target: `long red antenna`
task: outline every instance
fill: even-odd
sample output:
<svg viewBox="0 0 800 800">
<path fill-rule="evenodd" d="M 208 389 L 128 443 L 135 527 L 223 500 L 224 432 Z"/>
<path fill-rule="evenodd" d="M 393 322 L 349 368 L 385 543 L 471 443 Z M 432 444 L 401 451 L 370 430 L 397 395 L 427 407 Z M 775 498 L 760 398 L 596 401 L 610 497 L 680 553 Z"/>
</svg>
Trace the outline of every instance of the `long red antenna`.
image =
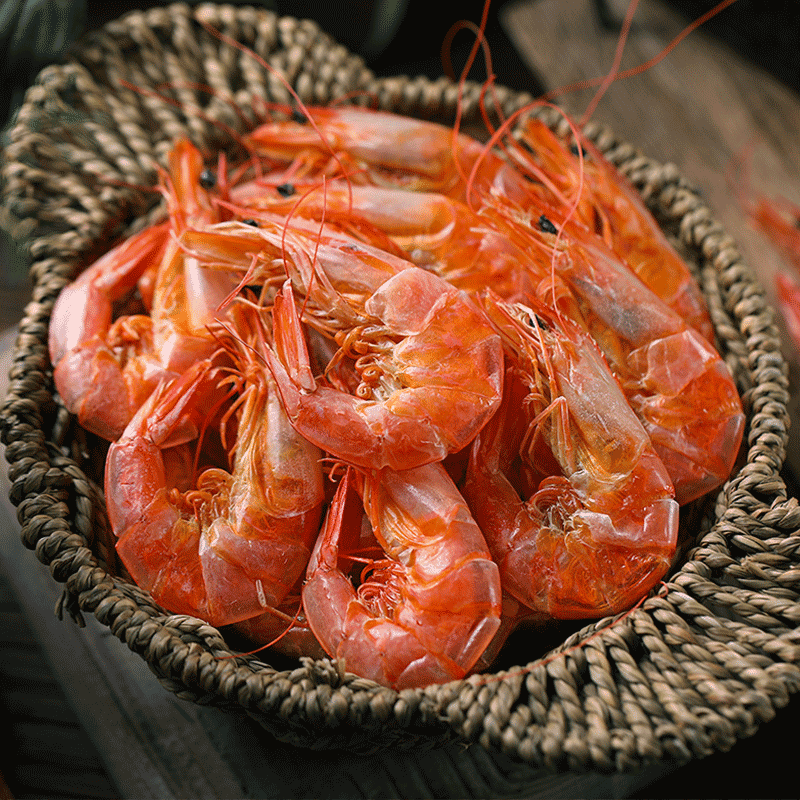
<svg viewBox="0 0 800 800">
<path fill-rule="evenodd" d="M 684 28 L 660 53 L 642 64 L 616 74 L 613 80 L 614 82 L 638 75 L 662 61 L 687 36 L 707 21 L 737 1 L 735 0 L 723 0 L 714 7 Z M 582 81 L 552 90 L 544 94 L 541 99 L 551 100 L 556 97 L 575 91 L 602 85 L 606 81 L 607 76 Z"/>
</svg>

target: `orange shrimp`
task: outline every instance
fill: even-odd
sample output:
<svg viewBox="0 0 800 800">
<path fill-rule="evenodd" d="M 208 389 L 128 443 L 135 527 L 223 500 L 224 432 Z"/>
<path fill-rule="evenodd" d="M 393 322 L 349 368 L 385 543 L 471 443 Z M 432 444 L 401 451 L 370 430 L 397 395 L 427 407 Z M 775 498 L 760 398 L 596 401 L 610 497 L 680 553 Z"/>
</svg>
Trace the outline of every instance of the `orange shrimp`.
<svg viewBox="0 0 800 800">
<path fill-rule="evenodd" d="M 298 433 L 336 457 L 363 467 L 405 469 L 439 459 L 465 446 L 496 409 L 501 396 L 502 358 L 499 340 L 470 299 L 442 279 L 344 234 L 309 228 L 286 228 L 284 223 L 264 221 L 257 227 L 230 222 L 195 233 L 187 231 L 180 242 L 208 268 L 232 269 L 264 277 L 284 269 L 292 276 L 274 301 L 276 353 L 266 352 L 289 416 Z M 356 396 L 336 387 L 316 384 L 293 298 L 295 287 L 303 297 L 303 321 L 335 337 L 346 355 L 357 354 L 356 369 L 361 379 Z M 259 257 L 268 263 L 249 269 Z"/>
<path fill-rule="evenodd" d="M 700 288 L 686 264 L 674 249 L 634 188 L 599 151 L 592 143 L 582 137 L 580 143 L 583 150 L 582 159 L 572 153 L 564 142 L 540 120 L 528 117 L 518 133 L 523 146 L 509 149 L 523 173 L 533 160 L 559 188 L 557 193 L 543 186 L 542 198 L 550 201 L 552 220 L 558 226 L 565 222 L 572 231 L 578 220 L 592 230 L 600 234 L 611 248 L 651 290 L 710 342 L 714 340 L 714 330 Z M 577 198 L 579 214 L 567 221 L 566 216 Z M 538 184 L 530 183 L 531 191 Z M 534 179 L 539 172 L 531 172 Z"/>
<path fill-rule="evenodd" d="M 232 626 L 234 630 L 248 639 L 258 647 L 268 647 L 270 651 L 292 658 L 308 657 L 317 659 L 325 657 L 326 653 L 311 630 L 302 607 L 300 587 L 296 587 L 278 607 L 266 610 L 263 614 L 240 621 Z"/>
<path fill-rule="evenodd" d="M 493 414 L 500 402 L 502 387 L 502 355 L 500 342 L 481 312 L 467 296 L 436 276 L 411 266 L 383 283 L 364 304 L 359 323 L 341 332 L 345 350 L 360 354 L 355 366 L 361 378 L 357 396 L 318 383 L 312 374 L 289 280 L 275 300 L 274 315 L 276 353 L 268 357 L 289 417 L 299 433 L 339 459 L 367 468 L 407 469 L 444 458 L 467 445 Z"/>
<path fill-rule="evenodd" d="M 109 440 L 116 439 L 137 409 L 155 387 L 162 374 L 161 366 L 153 352 L 151 318 L 145 315 L 129 315 L 112 324 L 114 304 L 134 289 L 142 274 L 160 261 L 167 243 L 168 227 L 167 223 L 149 228 L 119 244 L 95 262 L 74 281 L 63 289 L 55 303 L 49 329 L 49 350 L 54 369 L 54 382 L 68 410 L 76 416 L 83 427 Z"/>
<path fill-rule="evenodd" d="M 310 626 L 329 655 L 344 660 L 346 670 L 396 689 L 412 688 L 462 678 L 471 670 L 500 625 L 501 595 L 498 567 L 491 559 L 482 534 L 459 493 L 440 463 L 400 472 L 387 469 L 360 474 L 350 470 L 340 484 L 310 562 L 302 594 L 303 603 Z M 352 584 L 348 556 L 362 537 L 362 512 L 354 487 L 361 496 L 369 525 L 384 555 L 371 563 L 358 588 Z"/>
<path fill-rule="evenodd" d="M 223 306 L 238 284 L 231 276 L 202 269 L 197 260 L 183 251 L 178 240 L 181 233 L 188 229 L 201 229 L 221 221 L 224 212 L 211 190 L 205 187 L 203 159 L 198 149 L 187 139 L 180 139 L 169 154 L 169 171 L 162 176 L 162 184 L 168 207 L 171 237 L 154 285 L 152 309 L 154 347 L 166 369 L 174 373 L 180 373 L 194 363 L 207 357 L 218 346 L 213 332 L 228 315 Z"/>
<path fill-rule="evenodd" d="M 507 304 L 490 294 L 486 300 L 486 309 L 503 339 L 509 363 L 504 401 L 496 415 L 474 441 L 463 492 L 499 566 L 504 589 L 533 611 L 560 619 L 592 617 L 624 610 L 650 590 L 667 571 L 676 548 L 678 515 L 673 486 L 642 425 L 634 415 L 593 340 L 574 323 L 537 304 L 532 308 Z M 528 472 L 529 487 L 519 484 L 520 460 Z"/>
<path fill-rule="evenodd" d="M 195 614 L 215 625 L 226 625 L 264 613 L 282 602 L 305 568 L 318 527 L 324 498 L 319 451 L 295 434 L 284 413 L 268 371 L 260 361 L 265 347 L 263 332 L 251 318 L 244 341 L 231 353 L 238 363 L 236 381 L 241 390 L 238 399 L 223 419 L 238 413 L 232 470 L 211 466 L 203 470 L 192 489 L 181 490 L 165 467 L 165 450 L 192 442 L 209 423 L 204 413 L 220 390 L 221 372 L 208 360 L 193 365 L 178 380 L 155 391 L 134 417 L 120 440 L 111 446 L 106 461 L 106 494 L 112 527 L 118 538 L 117 550 L 136 583 L 152 593 L 155 600 L 174 612 Z"/>
<path fill-rule="evenodd" d="M 440 124 L 388 112 L 358 107 L 306 107 L 307 122 L 291 120 L 266 123 L 245 136 L 246 143 L 259 155 L 285 162 L 297 160 L 305 166 L 297 173 L 300 178 L 324 176 L 346 178 L 354 184 L 372 184 L 418 191 L 436 192 L 464 200 L 468 191 L 489 192 L 493 186 L 501 185 L 507 190 L 524 192 L 524 179 L 497 154 L 472 137 Z"/>
<path fill-rule="evenodd" d="M 180 251 L 170 235 L 190 223 L 210 222 L 215 219 L 211 200 L 199 182 L 203 164 L 200 153 L 185 139 L 176 144 L 169 156 L 170 170 L 162 175 L 162 188 L 167 196 L 171 219 L 148 228 L 107 252 L 62 291 L 54 307 L 49 332 L 49 348 L 54 366 L 54 382 L 68 410 L 77 415 L 82 426 L 111 441 L 118 438 L 137 409 L 162 379 L 174 377 L 196 361 L 206 358 L 217 346 L 207 327 L 218 319 L 217 307 L 237 283 L 228 276 L 211 273 L 210 277 Z M 150 315 L 126 315 L 113 322 L 114 306 L 149 275 L 148 284 L 153 284 Z"/>
<path fill-rule="evenodd" d="M 746 171 L 744 177 L 736 182 L 736 189 L 740 197 L 740 205 L 753 222 L 770 240 L 776 249 L 793 268 L 792 272 L 781 269 L 776 272 L 773 282 L 778 308 L 797 353 L 800 354 L 800 289 L 798 289 L 798 278 L 800 274 L 800 206 L 783 197 L 769 198 L 749 191 L 749 181 Z M 747 155 L 741 155 L 742 167 L 748 166 Z"/>
</svg>

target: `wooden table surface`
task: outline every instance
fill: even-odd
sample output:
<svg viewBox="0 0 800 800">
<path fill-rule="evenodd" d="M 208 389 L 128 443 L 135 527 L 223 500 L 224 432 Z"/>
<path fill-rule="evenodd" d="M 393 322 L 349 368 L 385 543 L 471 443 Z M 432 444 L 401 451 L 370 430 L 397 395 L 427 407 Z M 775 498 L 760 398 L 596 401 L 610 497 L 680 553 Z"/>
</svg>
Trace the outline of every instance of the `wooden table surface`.
<svg viewBox="0 0 800 800">
<path fill-rule="evenodd" d="M 255 724 L 246 724 L 220 711 L 180 702 L 158 684 L 141 660 L 91 619 L 85 630 L 55 619 L 52 610 L 60 590 L 44 567 L 19 543 L 18 528 L 4 482 L 0 510 L 0 580 L 16 595 L 43 660 L 49 665 L 99 754 L 119 797 L 387 797 L 396 796 L 483 797 L 615 797 L 648 796 L 647 788 L 674 768 L 670 766 L 633 775 L 545 775 L 501 761 L 490 764 L 480 748 L 445 747 L 423 754 L 385 754 L 371 757 L 298 751 L 270 740 Z M 748 223 L 725 172 L 747 144 L 755 141 L 751 170 L 752 189 L 800 201 L 800 138 L 800 102 L 797 95 L 699 31 L 678 46 L 662 63 L 640 76 L 613 84 L 593 116 L 655 159 L 673 162 L 701 191 L 740 246 L 771 296 L 772 275 L 783 263 L 769 242 Z M 504 6 L 501 22 L 523 58 L 550 89 L 601 75 L 610 67 L 617 35 L 599 26 L 590 0 L 522 0 Z M 651 59 L 686 23 L 654 0 L 641 3 L 623 61 L 623 68 Z M 592 93 L 580 92 L 561 97 L 561 104 L 575 116 L 582 112 Z M 458 773 L 465 759 L 489 776 L 481 782 L 465 783 Z M 13 331 L 0 340 L 0 374 L 4 380 Z M 774 795 L 782 785 L 774 773 L 765 777 L 764 793 Z M 683 796 L 713 796 L 720 793 L 687 784 Z M 800 467 L 795 440 L 790 457 L 794 468 Z M 788 708 L 778 721 L 788 730 Z M 691 775 L 683 767 L 676 775 Z"/>
</svg>

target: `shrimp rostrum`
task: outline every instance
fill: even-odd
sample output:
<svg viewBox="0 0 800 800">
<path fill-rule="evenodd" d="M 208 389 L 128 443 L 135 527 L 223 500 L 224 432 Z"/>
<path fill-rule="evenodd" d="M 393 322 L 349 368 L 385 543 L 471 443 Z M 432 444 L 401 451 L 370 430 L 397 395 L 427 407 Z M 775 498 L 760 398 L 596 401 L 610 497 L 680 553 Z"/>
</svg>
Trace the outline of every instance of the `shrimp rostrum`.
<svg viewBox="0 0 800 800">
<path fill-rule="evenodd" d="M 509 361 L 504 399 L 500 410 L 474 441 L 463 492 L 499 566 L 504 588 L 531 610 L 559 619 L 594 617 L 627 609 L 657 583 L 670 566 L 677 542 L 678 507 L 670 477 L 595 344 L 577 325 L 538 304 L 535 309 L 506 303 L 490 295 L 485 302 L 493 322 L 502 335 Z"/>
</svg>

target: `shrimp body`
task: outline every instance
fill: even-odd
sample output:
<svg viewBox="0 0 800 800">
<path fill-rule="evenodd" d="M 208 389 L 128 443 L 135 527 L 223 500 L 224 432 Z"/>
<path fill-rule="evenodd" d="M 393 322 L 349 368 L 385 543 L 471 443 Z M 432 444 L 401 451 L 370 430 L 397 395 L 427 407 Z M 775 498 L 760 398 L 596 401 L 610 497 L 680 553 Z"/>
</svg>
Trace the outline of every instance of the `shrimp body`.
<svg viewBox="0 0 800 800">
<path fill-rule="evenodd" d="M 167 243 L 168 226 L 158 225 L 147 229 L 118 245 L 96 261 L 61 292 L 55 303 L 49 330 L 49 349 L 54 368 L 54 382 L 68 410 L 77 416 L 82 426 L 109 440 L 117 438 L 135 411 L 154 388 L 164 373 L 153 351 L 151 319 L 145 315 L 132 315 L 112 324 L 114 305 L 132 291 L 144 272 L 159 262 Z"/>
<path fill-rule="evenodd" d="M 242 346 L 239 365 L 241 390 L 234 410 L 238 413 L 232 471 L 214 465 L 204 469 L 190 488 L 181 488 L 166 467 L 167 448 L 185 447 L 195 440 L 209 421 L 200 410 L 219 402 L 221 372 L 207 360 L 193 365 L 173 383 L 162 385 L 137 412 L 120 440 L 109 449 L 106 468 L 107 502 L 120 556 L 137 583 L 152 593 L 155 600 L 174 612 L 194 614 L 216 625 L 231 624 L 260 614 L 280 604 L 305 569 L 321 514 L 323 492 L 319 451 L 296 435 L 287 420 L 267 369 L 249 359 L 250 347 L 259 347 L 257 339 Z"/>
<path fill-rule="evenodd" d="M 592 340 L 576 325 L 537 305 L 534 310 L 488 297 L 486 303 L 491 319 L 503 336 L 510 363 L 503 406 L 474 441 L 463 492 L 499 566 L 505 590 L 534 612 L 561 619 L 591 617 L 627 609 L 657 583 L 669 568 L 677 540 L 678 510 L 670 477 Z M 517 476 L 527 469 L 529 485 L 525 486 Z"/>
<path fill-rule="evenodd" d="M 244 139 L 257 154 L 284 162 L 299 161 L 304 165 L 300 175 L 345 177 L 354 184 L 359 183 L 441 193 L 465 200 L 469 183 L 479 192 L 488 191 L 499 180 L 521 190 L 524 180 L 501 158 L 478 141 L 443 125 L 387 112 L 357 107 L 307 107 L 307 121 L 269 122 L 257 128 Z"/>
<path fill-rule="evenodd" d="M 495 411 L 501 399 L 503 358 L 499 337 L 493 332 L 483 314 L 467 296 L 436 276 L 411 266 L 383 283 L 366 301 L 360 327 L 350 329 L 348 347 L 360 354 L 357 366 L 362 380 L 356 395 L 317 383 L 310 371 L 308 353 L 294 305 L 289 281 L 275 301 L 274 323 L 277 354 L 268 359 L 292 424 L 301 435 L 336 457 L 365 468 L 408 469 L 439 460 L 467 445 Z"/>
<path fill-rule="evenodd" d="M 405 471 L 371 471 L 362 476 L 352 471 L 342 480 L 311 559 L 303 592 L 303 603 L 310 626 L 329 655 L 345 660 L 345 669 L 395 689 L 419 687 L 461 678 L 469 672 L 493 637 L 500 624 L 501 601 L 500 578 L 482 534 L 457 490 L 440 463 Z M 371 563 L 371 569 L 357 589 L 350 580 L 347 556 L 361 539 L 363 511 L 384 556 Z"/>
</svg>

